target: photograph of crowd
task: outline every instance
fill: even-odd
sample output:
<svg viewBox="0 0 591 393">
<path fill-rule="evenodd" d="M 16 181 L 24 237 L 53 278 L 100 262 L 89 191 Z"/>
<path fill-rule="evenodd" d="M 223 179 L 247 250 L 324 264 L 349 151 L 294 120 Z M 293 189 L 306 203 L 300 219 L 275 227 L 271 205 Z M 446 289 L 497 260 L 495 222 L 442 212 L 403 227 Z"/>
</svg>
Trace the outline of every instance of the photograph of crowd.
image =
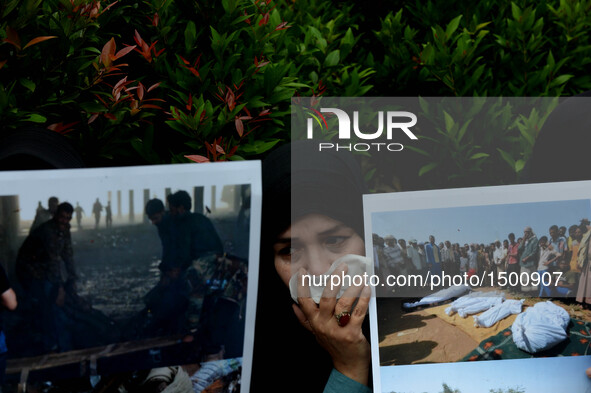
<svg viewBox="0 0 591 393">
<path fill-rule="evenodd" d="M 389 275 L 398 277 L 398 286 L 381 285 L 376 288 L 377 326 L 379 341 L 379 365 L 385 366 L 482 360 L 587 355 L 591 339 L 591 265 L 589 261 L 591 203 L 589 199 L 501 204 L 377 212 L 371 214 L 372 250 L 375 272 L 384 283 Z"/>
<path fill-rule="evenodd" d="M 94 373 L 123 372 L 126 362 L 150 368 L 192 363 L 198 364 L 204 360 L 221 362 L 234 377 L 239 376 L 243 355 L 249 265 L 251 220 L 251 184 L 225 184 L 222 172 L 214 185 L 198 174 L 165 176 L 156 181 L 147 168 L 143 176 L 130 183 L 128 170 L 84 178 L 89 187 L 48 178 L 40 181 L 46 174 L 33 173 L 29 181 L 42 184 L 34 194 L 26 192 L 0 196 L 0 285 L 18 300 L 18 308 L 3 314 L 1 355 L 8 378 L 22 378 L 22 370 L 36 364 L 39 380 L 72 378 L 72 369 L 79 372 L 80 364 L 95 356 Z M 5 308 L 10 310 L 10 299 L 3 295 L 0 301 Z"/>
</svg>

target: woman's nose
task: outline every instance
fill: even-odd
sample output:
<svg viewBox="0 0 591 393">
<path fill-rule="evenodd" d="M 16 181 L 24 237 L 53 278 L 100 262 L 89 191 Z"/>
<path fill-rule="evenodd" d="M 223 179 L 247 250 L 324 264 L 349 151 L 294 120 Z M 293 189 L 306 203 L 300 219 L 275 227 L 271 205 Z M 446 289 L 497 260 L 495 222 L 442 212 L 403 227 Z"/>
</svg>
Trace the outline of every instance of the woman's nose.
<svg viewBox="0 0 591 393">
<path fill-rule="evenodd" d="M 334 261 L 327 253 L 320 249 L 313 249 L 309 250 L 308 257 L 307 269 L 310 274 L 316 275 L 320 275 L 326 273 Z"/>
</svg>

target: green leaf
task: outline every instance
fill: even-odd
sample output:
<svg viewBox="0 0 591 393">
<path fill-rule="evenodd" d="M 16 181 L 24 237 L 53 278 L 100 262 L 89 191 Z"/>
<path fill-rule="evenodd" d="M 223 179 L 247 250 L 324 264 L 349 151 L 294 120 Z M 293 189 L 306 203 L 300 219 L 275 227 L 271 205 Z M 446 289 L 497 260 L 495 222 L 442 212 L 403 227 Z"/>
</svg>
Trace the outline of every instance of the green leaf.
<svg viewBox="0 0 591 393">
<path fill-rule="evenodd" d="M 515 166 L 515 161 L 512 156 L 508 153 L 498 148 L 497 149 L 501 155 L 502 158 L 508 163 L 511 168 L 515 169 L 516 165 Z"/>
<path fill-rule="evenodd" d="M 98 49 L 93 47 L 87 47 L 85 48 L 84 49 L 84 50 L 95 53 L 100 55 L 101 53 L 102 52 Z"/>
<path fill-rule="evenodd" d="M 213 26 L 209 26 L 212 34 L 212 49 L 216 50 L 217 49 L 223 47 L 224 43 L 224 41 L 221 35 L 217 32 Z"/>
<path fill-rule="evenodd" d="M 222 5 L 227 14 L 231 14 L 236 8 L 236 0 L 222 0 Z"/>
<path fill-rule="evenodd" d="M 280 141 L 277 139 L 275 140 L 267 141 L 267 142 L 259 140 L 255 141 L 251 143 L 240 146 L 239 150 L 251 155 L 254 154 L 258 155 L 263 153 L 267 151 L 277 144 Z"/>
<path fill-rule="evenodd" d="M 521 18 L 522 14 L 522 12 L 520 8 L 513 2 L 511 2 L 511 7 L 513 19 L 517 21 Z"/>
<path fill-rule="evenodd" d="M 237 18 L 232 22 L 232 25 L 237 24 L 238 24 L 245 21 L 254 16 L 251 14 L 249 15 L 244 15 L 240 16 Z"/>
<path fill-rule="evenodd" d="M 34 92 L 36 87 L 36 85 L 33 81 L 23 78 L 22 77 L 19 81 L 22 86 L 23 86 L 32 92 Z"/>
<path fill-rule="evenodd" d="M 310 87 L 309 85 L 301 83 L 295 82 L 289 82 L 287 83 L 282 83 L 281 86 L 284 87 L 295 87 L 293 88 L 302 87 Z"/>
<path fill-rule="evenodd" d="M 196 26 L 194 22 L 190 20 L 187 24 L 184 34 L 185 38 L 185 48 L 187 52 L 191 51 L 194 47 L 196 40 L 197 33 L 196 30 Z"/>
<path fill-rule="evenodd" d="M 485 27 L 491 23 L 492 23 L 490 20 L 489 22 L 485 22 L 477 25 L 475 29 L 475 31 L 477 31 Z"/>
<path fill-rule="evenodd" d="M 459 25 L 462 15 L 459 15 L 459 16 L 455 18 L 447 25 L 445 34 L 446 34 L 447 39 L 449 39 L 457 29 Z"/>
<path fill-rule="evenodd" d="M 439 165 L 435 162 L 432 162 L 420 168 L 418 175 L 421 176 L 428 172 L 432 170 Z"/>
<path fill-rule="evenodd" d="M 341 44 L 348 44 L 352 46 L 354 45 L 355 41 L 352 30 L 351 28 L 348 28 L 346 33 L 341 42 Z"/>
<path fill-rule="evenodd" d="M 319 80 L 318 74 L 314 71 L 312 71 L 309 75 L 309 77 L 311 80 L 313 84 L 319 83 L 318 82 L 318 78 Z"/>
<path fill-rule="evenodd" d="M 446 131 L 451 134 L 451 130 L 452 130 L 455 123 L 452 117 L 445 111 L 444 110 L 444 115 Z"/>
<path fill-rule="evenodd" d="M 520 159 L 515 162 L 515 172 L 518 173 L 522 171 L 525 165 L 525 161 L 522 159 Z"/>
<path fill-rule="evenodd" d="M 365 182 L 369 182 L 371 180 L 375 173 L 377 169 L 377 168 L 374 167 L 365 174 L 364 178 Z"/>
<path fill-rule="evenodd" d="M 80 106 L 83 110 L 89 113 L 106 112 L 107 108 L 103 105 L 97 102 L 84 102 L 86 103 L 81 103 Z"/>
<path fill-rule="evenodd" d="M 472 120 L 473 119 L 469 119 L 460 129 L 457 136 L 456 141 L 458 143 L 460 143 L 466 133 L 467 130 Z"/>
<path fill-rule="evenodd" d="M 470 157 L 470 160 L 475 160 L 477 159 L 489 157 L 489 154 L 485 153 L 476 153 Z"/>
<path fill-rule="evenodd" d="M 28 121 L 36 123 L 44 123 L 48 120 L 43 116 L 38 114 L 30 114 L 28 118 L 24 119 L 24 121 Z"/>
<path fill-rule="evenodd" d="M 558 86 L 565 84 L 568 80 L 572 78 L 575 75 L 565 74 L 559 76 L 553 80 L 552 80 L 550 84 L 550 88 Z"/>
<path fill-rule="evenodd" d="M 315 119 L 321 130 L 323 128 L 323 124 L 319 118 L 320 117 L 317 117 L 314 113 L 310 112 L 309 111 L 309 115 L 312 116 L 313 119 Z"/>
<path fill-rule="evenodd" d="M 340 60 L 340 52 L 337 48 L 337 50 L 334 50 L 328 54 L 325 60 L 324 64 L 326 67 L 330 67 L 338 65 Z"/>
<path fill-rule="evenodd" d="M 3 11 L 2 18 L 0 19 L 4 19 L 20 2 L 20 0 L 14 0 L 9 2 L 4 6 L 5 8 Z"/>
<path fill-rule="evenodd" d="M 322 35 L 319 30 L 312 26 L 309 26 L 309 31 L 313 37 L 319 39 L 323 38 Z"/>
<path fill-rule="evenodd" d="M 419 104 L 421 108 L 425 115 L 429 115 L 429 105 L 428 101 L 423 98 L 424 97 L 419 97 Z"/>
</svg>

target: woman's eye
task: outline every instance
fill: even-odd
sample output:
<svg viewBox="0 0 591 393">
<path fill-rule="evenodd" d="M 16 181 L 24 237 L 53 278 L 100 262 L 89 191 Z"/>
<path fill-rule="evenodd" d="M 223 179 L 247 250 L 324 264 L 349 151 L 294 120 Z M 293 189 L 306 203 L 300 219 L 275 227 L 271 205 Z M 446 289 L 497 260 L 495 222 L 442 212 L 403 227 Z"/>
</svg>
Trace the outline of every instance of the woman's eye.
<svg viewBox="0 0 591 393">
<path fill-rule="evenodd" d="M 285 255 L 292 255 L 294 254 L 299 250 L 293 247 L 286 247 L 286 248 L 282 250 L 282 254 Z"/>
<path fill-rule="evenodd" d="M 338 246 L 343 244 L 349 237 L 347 236 L 331 236 L 325 239 L 325 244 L 328 246 Z"/>
<path fill-rule="evenodd" d="M 281 248 L 277 251 L 277 255 L 281 257 L 282 259 L 287 260 L 297 260 L 299 253 L 300 249 L 292 246 L 287 246 L 282 248 Z"/>
<path fill-rule="evenodd" d="M 281 256 L 288 256 L 292 254 L 293 252 L 293 248 L 291 247 L 283 247 L 277 251 L 277 254 Z"/>
</svg>

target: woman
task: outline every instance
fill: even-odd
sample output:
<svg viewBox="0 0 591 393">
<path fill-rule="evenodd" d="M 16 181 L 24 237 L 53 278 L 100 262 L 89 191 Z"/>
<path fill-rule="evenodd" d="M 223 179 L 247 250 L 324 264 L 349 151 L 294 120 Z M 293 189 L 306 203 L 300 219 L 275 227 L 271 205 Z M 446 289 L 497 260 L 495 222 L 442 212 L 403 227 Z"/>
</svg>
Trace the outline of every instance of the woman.
<svg viewBox="0 0 591 393">
<path fill-rule="evenodd" d="M 284 146 L 271 154 L 263 164 L 263 224 L 254 356 L 251 391 L 256 392 L 271 389 L 298 392 L 369 392 L 368 383 L 370 364 L 369 344 L 361 330 L 369 300 L 369 289 L 350 287 L 338 301 L 334 298 L 335 291 L 326 290 L 318 306 L 307 296 L 307 288 L 299 286 L 298 304 L 292 303 L 287 284 L 294 273 L 323 274 L 337 258 L 347 254 L 364 255 L 362 207 L 361 198 L 364 188 L 359 168 L 350 155 L 333 152 L 318 152 L 312 144 L 303 142 Z M 353 307 L 353 300 L 358 297 L 359 301 Z"/>
</svg>

